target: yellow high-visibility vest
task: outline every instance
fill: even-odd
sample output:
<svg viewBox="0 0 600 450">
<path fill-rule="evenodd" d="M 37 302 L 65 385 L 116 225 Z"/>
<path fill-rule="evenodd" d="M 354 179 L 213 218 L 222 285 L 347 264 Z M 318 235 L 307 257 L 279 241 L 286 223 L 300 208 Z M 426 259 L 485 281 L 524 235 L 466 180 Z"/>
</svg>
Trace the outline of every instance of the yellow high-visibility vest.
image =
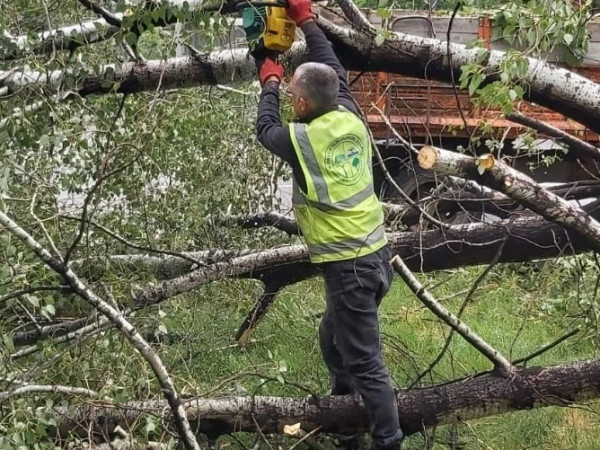
<svg viewBox="0 0 600 450">
<path fill-rule="evenodd" d="M 297 182 L 294 182 L 292 201 L 296 218 L 308 247 L 311 262 L 319 263 L 351 259 L 369 254 L 381 248 L 387 243 L 383 225 L 383 210 L 374 192 L 371 158 L 372 150 L 367 129 L 359 117 L 343 108 L 321 115 L 308 124 L 290 123 L 289 127 L 292 142 L 306 181 L 306 192 L 302 192 Z"/>
</svg>

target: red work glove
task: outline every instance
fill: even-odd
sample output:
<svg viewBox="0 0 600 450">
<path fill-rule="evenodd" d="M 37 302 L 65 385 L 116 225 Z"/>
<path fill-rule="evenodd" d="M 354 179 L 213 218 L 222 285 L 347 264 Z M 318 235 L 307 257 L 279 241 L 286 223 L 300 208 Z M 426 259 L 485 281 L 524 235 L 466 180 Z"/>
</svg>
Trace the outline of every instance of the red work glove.
<svg viewBox="0 0 600 450">
<path fill-rule="evenodd" d="M 315 17 L 311 10 L 311 0 L 288 0 L 287 14 L 296 24 L 297 26 L 301 26 L 305 22 L 310 19 L 314 19 Z"/>
<path fill-rule="evenodd" d="M 261 85 L 264 85 L 267 80 L 271 77 L 276 77 L 280 82 L 283 77 L 283 67 L 279 64 L 269 57 L 268 56 L 260 66 L 259 71 L 259 78 Z"/>
</svg>

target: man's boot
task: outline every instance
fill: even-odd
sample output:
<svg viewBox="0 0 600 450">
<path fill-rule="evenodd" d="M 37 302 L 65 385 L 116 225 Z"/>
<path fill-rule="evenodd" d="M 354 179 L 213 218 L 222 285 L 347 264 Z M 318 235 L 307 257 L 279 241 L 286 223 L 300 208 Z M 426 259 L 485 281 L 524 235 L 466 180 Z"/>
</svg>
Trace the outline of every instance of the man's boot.
<svg viewBox="0 0 600 450">
<path fill-rule="evenodd" d="M 345 450 L 369 450 L 369 441 L 366 433 L 359 433 L 351 435 L 345 435 L 335 434 L 331 435 L 337 440 L 337 446 Z"/>
</svg>

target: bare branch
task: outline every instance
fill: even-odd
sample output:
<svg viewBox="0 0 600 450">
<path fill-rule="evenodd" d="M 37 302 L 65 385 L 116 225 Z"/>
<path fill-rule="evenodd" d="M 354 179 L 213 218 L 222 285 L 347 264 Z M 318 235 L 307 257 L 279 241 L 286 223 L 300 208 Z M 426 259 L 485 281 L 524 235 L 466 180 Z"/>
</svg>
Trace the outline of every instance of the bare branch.
<svg viewBox="0 0 600 450">
<path fill-rule="evenodd" d="M 397 273 L 399 274 L 417 297 L 439 318 L 447 324 L 494 364 L 495 369 L 504 376 L 508 376 L 514 372 L 514 369 L 510 362 L 495 349 L 474 332 L 456 316 L 441 305 L 423 286 L 410 271 L 401 258 L 395 255 L 392 260 L 392 264 Z"/>
<path fill-rule="evenodd" d="M 163 393 L 166 398 L 173 413 L 179 433 L 187 449 L 200 450 L 189 423 L 174 385 L 167 370 L 159 356 L 156 352 L 127 320 L 111 305 L 97 296 L 84 284 L 79 279 L 69 266 L 56 259 L 28 233 L 0 210 L 0 223 L 11 233 L 21 240 L 44 262 L 63 277 L 73 291 L 93 306 L 108 318 L 125 336 L 138 351 L 142 354 L 153 370 L 162 388 Z"/>
<path fill-rule="evenodd" d="M 506 116 L 506 118 L 514 122 L 528 127 L 542 133 L 547 136 L 558 139 L 568 145 L 571 152 L 575 155 L 581 158 L 589 157 L 600 160 L 600 149 L 589 143 L 561 130 L 560 129 L 549 124 L 524 115 L 518 112 L 514 112 Z"/>
<path fill-rule="evenodd" d="M 89 0 L 77 0 L 84 6 L 102 17 L 109 24 L 115 27 L 122 27 L 122 19 L 117 15 L 109 11 L 96 3 Z"/>
<path fill-rule="evenodd" d="M 252 214 L 245 216 L 239 216 L 225 217 L 223 222 L 228 223 L 232 222 L 244 229 L 261 228 L 261 227 L 270 226 L 285 232 L 291 235 L 298 235 L 298 226 L 295 220 L 273 211 L 268 211 L 268 212 Z"/>
<path fill-rule="evenodd" d="M 554 341 L 542 347 L 528 356 L 513 361 L 513 364 L 516 365 L 526 363 L 532 359 L 539 356 L 555 347 L 576 334 L 581 330 L 579 326 L 560 337 Z"/>
<path fill-rule="evenodd" d="M 88 223 L 95 227 L 129 247 L 138 250 L 144 251 L 149 253 L 153 253 L 172 256 L 180 258 L 190 262 L 199 266 L 205 265 L 205 262 L 195 258 L 188 253 L 183 253 L 159 249 L 138 245 L 126 239 L 95 221 L 89 218 Z M 76 217 L 64 215 L 60 216 L 70 220 L 82 221 L 82 217 Z"/>
<path fill-rule="evenodd" d="M 34 287 L 14 291 L 1 297 L 0 298 L 0 304 L 8 300 L 27 294 L 32 294 L 38 292 L 56 291 L 60 291 L 69 292 L 71 288 L 68 286 L 40 286 Z"/>
<path fill-rule="evenodd" d="M 35 393 L 44 393 L 59 394 L 90 397 L 94 398 L 98 398 L 98 393 L 90 389 L 67 386 L 55 385 L 41 385 L 18 383 L 18 386 L 5 392 L 0 392 L 0 403 L 9 399 L 9 398 Z"/>
<path fill-rule="evenodd" d="M 146 290 L 136 293 L 135 298 L 137 309 L 159 303 L 168 298 L 194 290 L 201 286 L 220 278 L 240 275 L 256 269 L 258 267 L 279 261 L 287 264 L 307 260 L 306 248 L 302 245 L 296 245 L 272 249 L 236 258 L 226 262 L 218 262 L 210 266 L 201 268 L 171 281 L 167 281 Z"/>
<path fill-rule="evenodd" d="M 352 0 L 338 0 L 338 3 L 343 12 L 346 17 L 350 22 L 352 26 L 359 30 L 372 35 L 375 34 L 375 28 L 358 8 Z"/>
</svg>

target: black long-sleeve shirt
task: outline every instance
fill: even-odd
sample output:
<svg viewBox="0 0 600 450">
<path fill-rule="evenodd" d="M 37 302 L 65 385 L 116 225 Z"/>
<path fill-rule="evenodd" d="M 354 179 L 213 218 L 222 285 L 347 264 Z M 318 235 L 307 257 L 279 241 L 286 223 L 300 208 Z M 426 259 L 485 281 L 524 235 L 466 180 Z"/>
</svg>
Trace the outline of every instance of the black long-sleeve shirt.
<svg viewBox="0 0 600 450">
<path fill-rule="evenodd" d="M 306 191 L 306 182 L 300 167 L 299 161 L 293 147 L 288 127 L 282 124 L 280 113 L 279 96 L 279 82 L 272 81 L 265 84 L 262 90 L 259 103 L 256 131 L 259 142 L 268 150 L 281 158 L 291 166 L 295 179 L 302 190 Z M 339 88 L 338 103 L 354 113 L 360 116 L 359 112 L 350 91 L 345 70 L 339 61 L 325 35 L 314 21 L 310 21 L 302 26 L 310 56 L 311 61 L 327 64 L 335 70 L 339 78 Z M 306 117 L 302 121 L 307 123 L 325 113 L 330 111 L 323 111 L 318 114 Z"/>
</svg>

